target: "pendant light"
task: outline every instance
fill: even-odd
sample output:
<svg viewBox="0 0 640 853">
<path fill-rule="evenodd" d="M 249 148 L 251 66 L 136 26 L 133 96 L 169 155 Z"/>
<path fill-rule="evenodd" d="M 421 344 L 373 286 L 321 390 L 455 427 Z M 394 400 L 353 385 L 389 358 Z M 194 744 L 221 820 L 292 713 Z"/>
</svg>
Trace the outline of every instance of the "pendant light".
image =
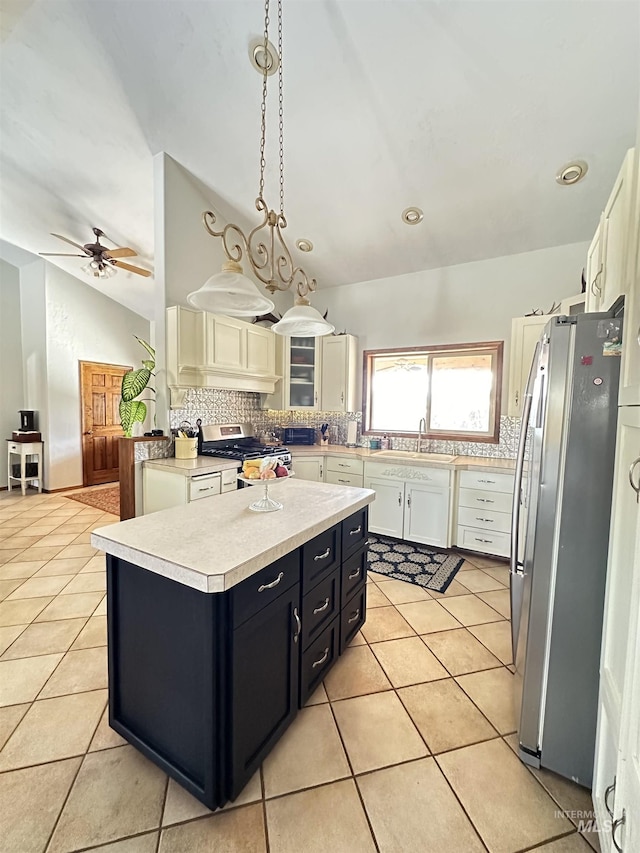
<svg viewBox="0 0 640 853">
<path fill-rule="evenodd" d="M 259 169 L 259 191 L 255 203 L 256 208 L 263 216 L 262 221 L 246 236 L 239 226 L 229 222 L 221 231 L 215 231 L 216 216 L 211 210 L 203 213 L 203 225 L 211 236 L 222 238 L 223 247 L 228 260 L 223 265 L 223 271 L 210 277 L 200 290 L 190 293 L 187 298 L 190 304 L 199 309 L 239 317 L 257 316 L 273 312 L 275 305 L 242 271 L 241 260 L 246 259 L 253 273 L 270 294 L 291 289 L 296 293 L 295 304 L 273 328 L 277 334 L 314 337 L 332 333 L 335 329 L 308 303 L 307 295 L 316 290 L 316 280 L 309 278 L 301 267 L 295 267 L 289 250 L 284 241 L 282 230 L 288 226 L 284 211 L 283 83 L 282 70 L 282 0 L 277 0 L 278 26 L 278 43 L 277 52 L 269 40 L 269 18 L 270 0 L 265 0 L 264 34 L 262 44 L 253 51 L 262 73 L 261 127 Z M 270 210 L 264 199 L 267 87 L 267 78 L 277 70 L 278 76 L 279 110 L 279 171 L 280 211 Z"/>
</svg>

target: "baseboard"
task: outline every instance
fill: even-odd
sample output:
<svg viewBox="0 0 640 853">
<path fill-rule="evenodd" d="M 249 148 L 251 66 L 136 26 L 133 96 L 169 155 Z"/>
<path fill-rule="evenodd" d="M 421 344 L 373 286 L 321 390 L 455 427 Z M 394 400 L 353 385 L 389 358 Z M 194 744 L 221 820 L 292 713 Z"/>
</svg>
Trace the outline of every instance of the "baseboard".
<svg viewBox="0 0 640 853">
<path fill-rule="evenodd" d="M 85 487 L 81 484 L 79 485 L 59 488 L 57 489 L 43 489 L 43 492 L 49 494 L 65 492 L 70 491 L 74 491 Z"/>
</svg>

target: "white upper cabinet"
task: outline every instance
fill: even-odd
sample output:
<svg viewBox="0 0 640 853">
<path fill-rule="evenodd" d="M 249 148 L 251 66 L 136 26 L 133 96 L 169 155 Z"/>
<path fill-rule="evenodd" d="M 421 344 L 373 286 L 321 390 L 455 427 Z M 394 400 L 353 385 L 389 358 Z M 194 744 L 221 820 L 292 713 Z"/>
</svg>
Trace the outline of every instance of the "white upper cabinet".
<svg viewBox="0 0 640 853">
<path fill-rule="evenodd" d="M 323 336 L 322 341 L 321 392 L 320 408 L 324 411 L 348 412 L 356 410 L 356 377 L 357 339 L 352 335 Z"/>
<path fill-rule="evenodd" d="M 205 387 L 262 392 L 272 392 L 279 377 L 276 373 L 275 352 L 275 335 L 271 330 L 253 325 L 236 319 L 175 306 L 167 309 L 167 376 L 169 385 L 175 387 Z"/>
<path fill-rule="evenodd" d="M 595 312 L 600 310 L 602 295 L 602 277 L 603 269 L 602 260 L 603 238 L 604 228 L 603 217 L 601 217 L 598 227 L 588 250 L 585 276 L 586 286 L 586 303 L 585 310 L 588 312 Z"/>
<path fill-rule="evenodd" d="M 602 310 L 608 310 L 620 296 L 628 292 L 628 280 L 627 275 L 631 268 L 631 261 L 629 246 L 632 241 L 630 217 L 634 175 L 634 148 L 627 152 L 623 164 L 603 213 L 604 241 L 601 262 L 603 267 L 600 304 Z"/>
<path fill-rule="evenodd" d="M 552 317 L 547 315 L 537 316 L 521 317 L 512 319 L 510 350 L 509 379 L 509 389 L 507 405 L 507 414 L 511 416 L 520 417 L 522 413 L 523 398 L 536 344 L 540 337 L 542 330 Z"/>
<path fill-rule="evenodd" d="M 630 207 L 629 242 L 629 250 L 628 291 L 625 298 L 623 345 L 619 399 L 619 406 L 640 405 L 640 149 L 636 149 L 634 160 L 634 190 Z"/>
</svg>

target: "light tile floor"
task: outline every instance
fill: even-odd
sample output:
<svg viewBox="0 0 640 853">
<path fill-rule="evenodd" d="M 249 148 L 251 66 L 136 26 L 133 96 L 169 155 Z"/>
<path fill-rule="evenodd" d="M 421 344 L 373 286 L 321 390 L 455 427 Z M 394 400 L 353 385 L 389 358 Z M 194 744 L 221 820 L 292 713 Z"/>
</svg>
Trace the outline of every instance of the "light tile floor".
<svg viewBox="0 0 640 853">
<path fill-rule="evenodd" d="M 90 531 L 118 519 L 63 496 L 30 494 L 23 498 L 3 491 L 0 495 L 0 844 L 3 853 L 67 853 L 89 849 L 115 853 L 314 853 L 409 853 L 512 853 L 533 849 L 549 853 L 586 853 L 599 847 L 596 835 L 577 832 L 578 812 L 593 809 L 588 791 L 545 771 L 530 772 L 516 757 L 508 605 L 508 573 L 504 563 L 470 555 L 445 595 L 429 593 L 416 586 L 370 574 L 367 623 L 234 804 L 212 814 L 110 729 L 107 720 L 105 557 L 87 544 Z"/>
</svg>

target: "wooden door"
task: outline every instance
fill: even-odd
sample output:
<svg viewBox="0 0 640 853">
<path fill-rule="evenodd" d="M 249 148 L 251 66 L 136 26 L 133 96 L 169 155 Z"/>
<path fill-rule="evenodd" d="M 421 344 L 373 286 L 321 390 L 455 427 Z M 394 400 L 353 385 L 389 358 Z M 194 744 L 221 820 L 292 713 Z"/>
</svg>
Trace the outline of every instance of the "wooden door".
<svg viewBox="0 0 640 853">
<path fill-rule="evenodd" d="M 82 432 L 83 485 L 87 486 L 119 481 L 118 439 L 124 435 L 120 422 L 119 410 L 122 376 L 132 368 L 124 366 L 80 361 L 80 369 Z"/>
</svg>

